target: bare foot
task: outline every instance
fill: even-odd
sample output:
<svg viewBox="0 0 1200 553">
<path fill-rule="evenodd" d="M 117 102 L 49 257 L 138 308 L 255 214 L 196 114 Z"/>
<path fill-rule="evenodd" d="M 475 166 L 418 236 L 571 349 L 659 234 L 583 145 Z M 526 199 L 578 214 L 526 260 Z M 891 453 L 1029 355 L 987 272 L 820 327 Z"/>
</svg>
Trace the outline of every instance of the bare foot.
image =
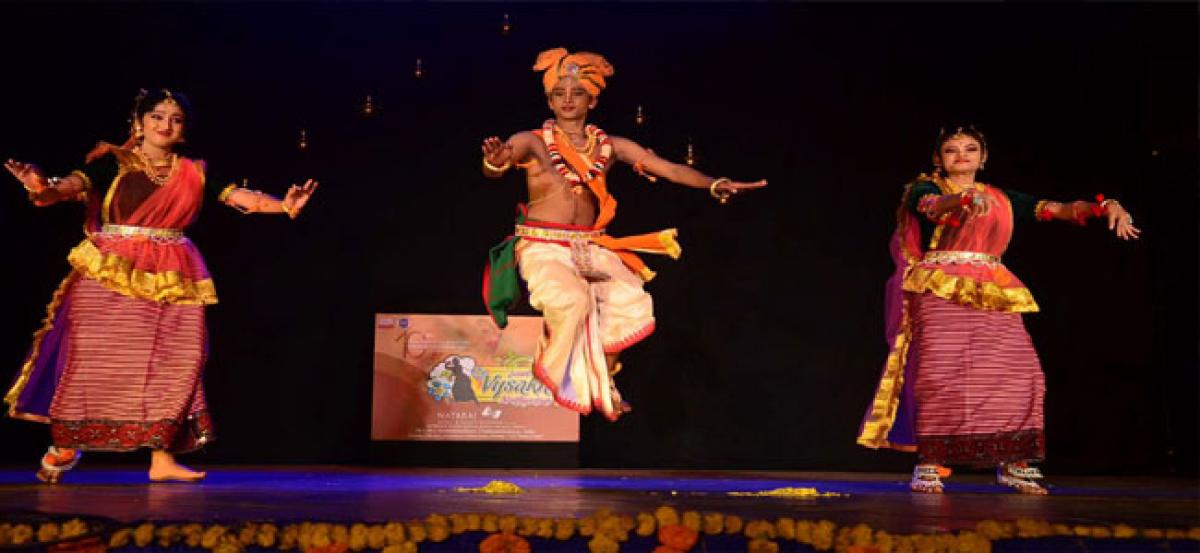
<svg viewBox="0 0 1200 553">
<path fill-rule="evenodd" d="M 149 480 L 156 482 L 166 482 L 170 481 L 187 482 L 196 482 L 205 478 L 207 473 L 193 470 L 176 462 L 172 454 L 161 451 L 153 451 L 151 465 L 149 472 Z"/>
<path fill-rule="evenodd" d="M 175 464 L 174 466 L 164 467 L 152 467 L 149 472 L 149 477 L 151 481 L 160 482 L 169 481 L 192 482 L 203 480 L 206 476 L 206 472 L 194 471 L 182 465 Z"/>
</svg>

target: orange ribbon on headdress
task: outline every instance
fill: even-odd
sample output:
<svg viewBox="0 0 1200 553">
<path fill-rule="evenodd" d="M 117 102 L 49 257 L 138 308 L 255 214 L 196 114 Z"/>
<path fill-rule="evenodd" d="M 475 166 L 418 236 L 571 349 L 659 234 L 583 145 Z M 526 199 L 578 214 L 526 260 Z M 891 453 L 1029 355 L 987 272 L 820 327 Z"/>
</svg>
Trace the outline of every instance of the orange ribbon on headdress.
<svg viewBox="0 0 1200 553">
<path fill-rule="evenodd" d="M 540 53 L 533 67 L 533 71 L 544 71 L 543 80 L 545 92 L 549 93 L 562 78 L 575 77 L 592 96 L 597 96 L 606 86 L 605 77 L 613 76 L 614 70 L 611 64 L 601 55 L 589 52 L 577 52 L 572 54 L 563 48 L 554 48 Z"/>
</svg>

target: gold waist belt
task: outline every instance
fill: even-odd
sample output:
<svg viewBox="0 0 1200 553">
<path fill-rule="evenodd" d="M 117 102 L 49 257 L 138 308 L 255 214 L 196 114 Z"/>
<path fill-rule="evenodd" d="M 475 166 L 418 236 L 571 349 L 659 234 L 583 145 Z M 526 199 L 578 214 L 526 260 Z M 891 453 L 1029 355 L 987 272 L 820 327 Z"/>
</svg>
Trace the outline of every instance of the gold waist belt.
<svg viewBox="0 0 1200 553">
<path fill-rule="evenodd" d="M 604 234 L 604 230 L 590 230 L 584 231 L 541 227 L 521 225 L 516 225 L 514 236 L 542 240 L 572 242 L 587 241 Z"/>
<path fill-rule="evenodd" d="M 104 224 L 100 233 L 121 236 L 140 236 L 163 239 L 180 239 L 184 238 L 184 234 L 182 230 L 176 229 L 152 228 L 135 226 L 111 224 Z"/>
<path fill-rule="evenodd" d="M 942 264 L 961 264 L 984 265 L 995 265 L 1000 263 L 1000 257 L 979 252 L 963 251 L 930 251 L 925 254 L 923 262 L 927 263 Z"/>
</svg>

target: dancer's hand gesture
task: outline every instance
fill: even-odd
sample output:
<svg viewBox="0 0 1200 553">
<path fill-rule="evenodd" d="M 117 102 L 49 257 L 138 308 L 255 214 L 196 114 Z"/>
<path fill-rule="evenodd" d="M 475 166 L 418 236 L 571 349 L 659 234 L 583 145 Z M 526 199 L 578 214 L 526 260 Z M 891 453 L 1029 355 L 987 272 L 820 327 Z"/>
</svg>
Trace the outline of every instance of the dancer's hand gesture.
<svg viewBox="0 0 1200 553">
<path fill-rule="evenodd" d="M 1108 228 L 1113 231 L 1120 238 L 1124 240 L 1136 239 L 1139 237 L 1141 230 L 1133 226 L 1133 217 L 1117 201 L 1109 201 L 1106 207 L 1105 212 L 1108 223 Z"/>
<path fill-rule="evenodd" d="M 972 190 L 963 196 L 969 200 L 961 207 L 966 213 L 967 218 L 984 216 L 989 212 L 993 204 L 993 200 L 988 194 L 974 190 Z"/>
<path fill-rule="evenodd" d="M 26 190 L 33 192 L 39 192 L 48 186 L 46 179 L 39 168 L 33 164 L 20 162 L 10 159 L 5 162 L 5 168 L 22 183 Z"/>
<path fill-rule="evenodd" d="M 498 137 L 493 136 L 485 139 L 481 148 L 484 158 L 485 164 L 498 168 L 502 167 L 506 168 L 511 163 L 513 154 L 513 148 L 512 144 L 500 140 Z"/>
<path fill-rule="evenodd" d="M 318 186 L 317 182 L 309 178 L 304 185 L 300 186 L 293 185 L 289 188 L 285 197 L 282 201 L 283 205 L 287 206 L 287 211 L 292 218 L 298 217 L 304 207 L 307 203 Z"/>
</svg>

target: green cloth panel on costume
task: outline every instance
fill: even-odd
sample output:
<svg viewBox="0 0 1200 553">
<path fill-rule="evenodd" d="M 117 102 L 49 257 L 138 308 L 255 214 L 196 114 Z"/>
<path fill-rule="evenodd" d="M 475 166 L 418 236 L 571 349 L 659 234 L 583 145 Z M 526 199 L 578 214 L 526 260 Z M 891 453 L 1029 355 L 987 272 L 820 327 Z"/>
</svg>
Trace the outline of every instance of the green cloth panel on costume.
<svg viewBox="0 0 1200 553">
<path fill-rule="evenodd" d="M 1003 193 L 1008 196 L 1012 206 L 1015 222 L 1036 222 L 1037 218 L 1036 207 L 1039 200 L 1034 196 L 1021 192 L 1009 189 L 1002 189 Z"/>
<path fill-rule="evenodd" d="M 918 223 L 920 227 L 922 248 L 927 247 L 934 231 L 937 225 L 917 209 L 920 199 L 929 194 L 936 196 L 942 195 L 941 191 L 935 183 L 931 181 L 920 181 L 913 184 L 907 199 L 907 209 L 916 216 Z"/>
<path fill-rule="evenodd" d="M 518 238 L 512 235 L 489 250 L 489 262 L 485 270 L 483 287 L 484 301 L 490 315 L 499 328 L 506 328 L 508 321 L 507 315 L 520 299 L 521 293 L 515 250 Z M 520 209 L 516 221 L 517 225 L 524 224 L 526 217 L 524 209 Z"/>
</svg>

